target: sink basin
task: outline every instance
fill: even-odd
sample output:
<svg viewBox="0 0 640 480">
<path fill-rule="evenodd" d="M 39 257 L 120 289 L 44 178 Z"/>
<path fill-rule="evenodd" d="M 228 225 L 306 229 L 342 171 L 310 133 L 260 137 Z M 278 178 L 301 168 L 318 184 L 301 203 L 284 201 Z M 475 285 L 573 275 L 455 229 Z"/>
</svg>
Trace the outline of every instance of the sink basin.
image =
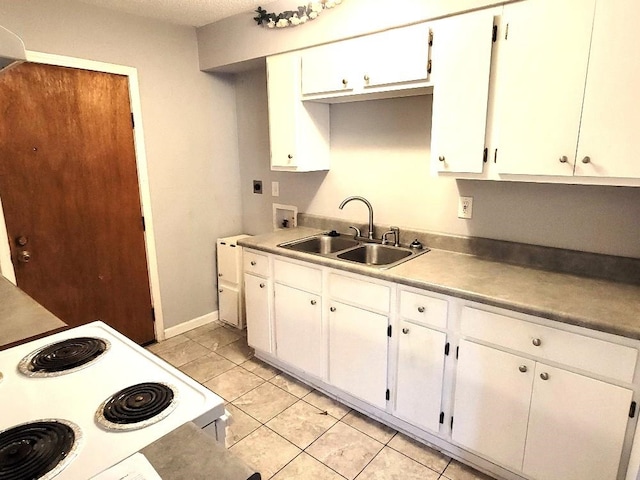
<svg viewBox="0 0 640 480">
<path fill-rule="evenodd" d="M 415 253 L 410 250 L 399 247 L 395 247 L 378 244 L 365 244 L 344 252 L 336 256 L 341 259 L 369 265 L 374 265 L 378 266 L 387 265 L 400 261 L 410 256 Z"/>
<path fill-rule="evenodd" d="M 282 244 L 279 246 L 297 251 L 310 253 L 323 254 L 329 254 L 357 246 L 359 242 L 351 238 L 339 236 L 318 235 L 316 236 Z"/>
</svg>

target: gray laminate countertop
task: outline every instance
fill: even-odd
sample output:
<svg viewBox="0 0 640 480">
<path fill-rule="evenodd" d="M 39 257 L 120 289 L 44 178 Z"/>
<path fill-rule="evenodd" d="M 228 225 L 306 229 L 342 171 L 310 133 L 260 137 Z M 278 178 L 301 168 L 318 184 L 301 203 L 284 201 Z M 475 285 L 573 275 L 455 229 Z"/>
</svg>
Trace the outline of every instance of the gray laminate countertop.
<svg viewBox="0 0 640 480">
<path fill-rule="evenodd" d="M 0 275 L 0 349 L 7 345 L 12 344 L 68 326 L 67 325 L 6 279 Z"/>
<path fill-rule="evenodd" d="M 584 327 L 640 340 L 640 286 L 577 276 L 491 261 L 471 255 L 435 249 L 416 258 L 386 270 L 281 248 L 277 244 L 316 234 L 323 231 L 305 226 L 241 239 L 238 243 L 242 246 L 344 270 L 372 277 L 407 285 L 565 323 Z"/>
</svg>

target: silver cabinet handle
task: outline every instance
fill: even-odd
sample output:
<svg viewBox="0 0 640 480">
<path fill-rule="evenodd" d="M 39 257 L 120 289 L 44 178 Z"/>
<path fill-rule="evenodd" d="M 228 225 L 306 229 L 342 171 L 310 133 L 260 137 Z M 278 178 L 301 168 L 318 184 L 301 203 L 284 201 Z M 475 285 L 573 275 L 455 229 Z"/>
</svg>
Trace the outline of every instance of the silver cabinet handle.
<svg viewBox="0 0 640 480">
<path fill-rule="evenodd" d="M 223 293 L 223 289 L 219 289 L 219 291 L 218 289 L 219 293 Z"/>
<path fill-rule="evenodd" d="M 541 345 L 541 343 L 542 343 L 540 338 L 535 338 L 532 340 L 532 344 L 537 347 Z"/>
<path fill-rule="evenodd" d="M 560 157 L 559 160 L 560 163 L 567 163 L 568 161 L 568 157 L 565 155 L 564 155 Z"/>
<path fill-rule="evenodd" d="M 255 266 L 256 265 L 256 261 L 251 261 L 250 264 L 251 266 Z"/>
<path fill-rule="evenodd" d="M 549 374 L 547 372 L 543 372 L 540 374 L 540 378 L 545 381 L 549 379 Z"/>
<path fill-rule="evenodd" d="M 583 165 L 584 164 L 587 164 L 591 162 L 591 160 L 589 156 L 585 156 L 582 160 Z"/>
<path fill-rule="evenodd" d="M 407 334 L 409 333 L 409 329 L 407 328 L 403 328 L 402 331 L 403 334 Z"/>
<path fill-rule="evenodd" d="M 222 273 L 218 273 L 218 276 L 221 277 L 224 275 Z"/>
<path fill-rule="evenodd" d="M 445 156 L 440 156 L 439 155 L 438 160 L 441 162 L 445 162 Z"/>
<path fill-rule="evenodd" d="M 265 288 L 265 284 L 264 283 L 260 283 L 259 286 L 261 289 L 264 288 Z"/>
<path fill-rule="evenodd" d="M 342 84 L 345 86 L 347 86 L 348 82 L 349 81 L 345 78 L 342 79 Z"/>
<path fill-rule="evenodd" d="M 419 309 L 417 309 L 419 313 L 424 313 L 425 311 L 425 307 L 421 306 L 419 307 L 417 308 Z"/>
<path fill-rule="evenodd" d="M 519 367 L 519 371 L 523 373 L 526 373 L 528 369 L 526 365 L 520 365 Z"/>
<path fill-rule="evenodd" d="M 365 74 L 363 78 L 364 78 L 364 81 L 368 83 L 370 80 L 370 78 L 368 74 Z"/>
<path fill-rule="evenodd" d="M 333 312 L 337 311 L 336 310 L 336 307 L 330 307 L 330 311 Z"/>
<path fill-rule="evenodd" d="M 310 303 L 312 305 L 316 305 L 317 301 L 316 303 L 316 300 L 311 300 Z"/>
<path fill-rule="evenodd" d="M 293 155 L 292 154 L 288 154 L 287 157 L 289 160 L 293 159 Z"/>
</svg>

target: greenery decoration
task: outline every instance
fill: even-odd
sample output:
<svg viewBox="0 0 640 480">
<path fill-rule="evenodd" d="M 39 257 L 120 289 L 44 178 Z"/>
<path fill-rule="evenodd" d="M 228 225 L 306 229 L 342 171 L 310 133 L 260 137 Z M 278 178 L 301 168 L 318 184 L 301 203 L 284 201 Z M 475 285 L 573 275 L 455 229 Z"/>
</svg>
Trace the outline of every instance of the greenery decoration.
<svg viewBox="0 0 640 480">
<path fill-rule="evenodd" d="M 265 26 L 268 28 L 282 28 L 299 25 L 315 19 L 325 9 L 333 8 L 341 4 L 343 0 L 320 0 L 311 2 L 306 5 L 300 6 L 295 10 L 285 11 L 277 14 L 268 12 L 261 7 L 256 10 L 257 16 L 253 18 L 259 26 Z"/>
</svg>

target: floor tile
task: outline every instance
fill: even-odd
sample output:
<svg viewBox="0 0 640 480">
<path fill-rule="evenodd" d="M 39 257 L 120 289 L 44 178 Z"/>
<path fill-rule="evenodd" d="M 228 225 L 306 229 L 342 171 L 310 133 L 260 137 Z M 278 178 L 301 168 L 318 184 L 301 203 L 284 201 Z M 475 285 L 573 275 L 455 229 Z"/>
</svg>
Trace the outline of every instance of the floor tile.
<svg viewBox="0 0 640 480">
<path fill-rule="evenodd" d="M 245 369 L 266 380 L 269 380 L 277 375 L 281 373 L 281 371 L 256 358 L 252 358 L 241 364 L 241 367 Z"/>
<path fill-rule="evenodd" d="M 318 438 L 337 422 L 337 419 L 323 412 L 317 408 L 303 401 L 299 401 L 287 409 L 268 422 L 267 426 L 303 450 Z"/>
<path fill-rule="evenodd" d="M 348 479 L 353 480 L 378 453 L 384 447 L 381 443 L 343 423 L 338 422 L 307 449 L 306 452 L 318 460 Z"/>
<path fill-rule="evenodd" d="M 345 478 L 329 468 L 309 455 L 303 452 L 288 464 L 273 477 L 272 480 L 342 480 Z"/>
<path fill-rule="evenodd" d="M 263 379 L 240 367 L 237 366 L 204 383 L 205 386 L 223 398 L 228 401 L 232 401 L 266 382 Z"/>
<path fill-rule="evenodd" d="M 295 446 L 266 427 L 262 426 L 246 437 L 231 447 L 229 451 L 259 472 L 264 480 L 268 480 L 298 455 L 302 451 Z"/>
<path fill-rule="evenodd" d="M 176 346 L 189 340 L 188 336 L 184 335 L 178 335 L 146 347 L 148 350 L 156 354 L 170 349 Z"/>
<path fill-rule="evenodd" d="M 228 448 L 247 436 L 261 426 L 262 424 L 229 402 L 225 407 L 227 411 L 231 414 L 231 420 L 226 428 L 226 440 L 225 438 L 226 447 Z"/>
<path fill-rule="evenodd" d="M 474 469 L 455 460 L 452 460 L 444 472 L 443 477 L 449 480 L 494 480 L 494 477 L 486 475 Z"/>
<path fill-rule="evenodd" d="M 403 434 L 398 433 L 388 442 L 388 446 L 400 452 L 414 460 L 438 472 L 442 473 L 449 463 L 451 459 L 447 456 Z"/>
<path fill-rule="evenodd" d="M 213 352 L 208 353 L 208 354 L 181 366 L 179 369 L 200 383 L 204 383 L 213 378 L 236 366 L 234 363 L 219 355 Z"/>
<path fill-rule="evenodd" d="M 254 349 L 247 345 L 246 340 L 241 338 L 241 339 L 224 346 L 217 349 L 216 353 L 237 364 L 241 364 L 254 356 Z"/>
<path fill-rule="evenodd" d="M 214 321 L 188 331 L 183 334 L 191 339 L 193 339 L 206 333 L 221 327 L 221 323 Z"/>
<path fill-rule="evenodd" d="M 265 423 L 285 410 L 296 402 L 298 398 L 269 383 L 265 383 L 241 396 L 233 401 L 233 404 L 262 423 Z"/>
<path fill-rule="evenodd" d="M 216 350 L 240 339 L 240 335 L 223 327 L 219 327 L 214 329 L 205 331 L 201 334 L 192 336 L 191 339 L 201 345 L 211 350 Z"/>
<path fill-rule="evenodd" d="M 208 354 L 209 350 L 201 345 L 189 339 L 165 350 L 158 352 L 157 355 L 169 363 L 176 367 L 180 367 L 192 361 Z"/>
<path fill-rule="evenodd" d="M 337 419 L 342 419 L 350 410 L 350 408 L 343 404 L 335 400 L 328 397 L 316 390 L 313 390 L 303 398 L 303 400 L 326 412 L 330 415 Z"/>
<path fill-rule="evenodd" d="M 376 456 L 356 478 L 359 480 L 438 480 L 440 474 L 388 447 L 384 447 Z"/>
<path fill-rule="evenodd" d="M 343 422 L 370 436 L 375 439 L 384 444 L 387 444 L 397 432 L 395 430 L 362 414 L 362 413 L 353 410 L 341 419 Z"/>
<path fill-rule="evenodd" d="M 270 382 L 288 392 L 300 398 L 304 397 L 306 395 L 314 389 L 307 385 L 284 373 L 281 373 L 270 380 Z"/>
</svg>

